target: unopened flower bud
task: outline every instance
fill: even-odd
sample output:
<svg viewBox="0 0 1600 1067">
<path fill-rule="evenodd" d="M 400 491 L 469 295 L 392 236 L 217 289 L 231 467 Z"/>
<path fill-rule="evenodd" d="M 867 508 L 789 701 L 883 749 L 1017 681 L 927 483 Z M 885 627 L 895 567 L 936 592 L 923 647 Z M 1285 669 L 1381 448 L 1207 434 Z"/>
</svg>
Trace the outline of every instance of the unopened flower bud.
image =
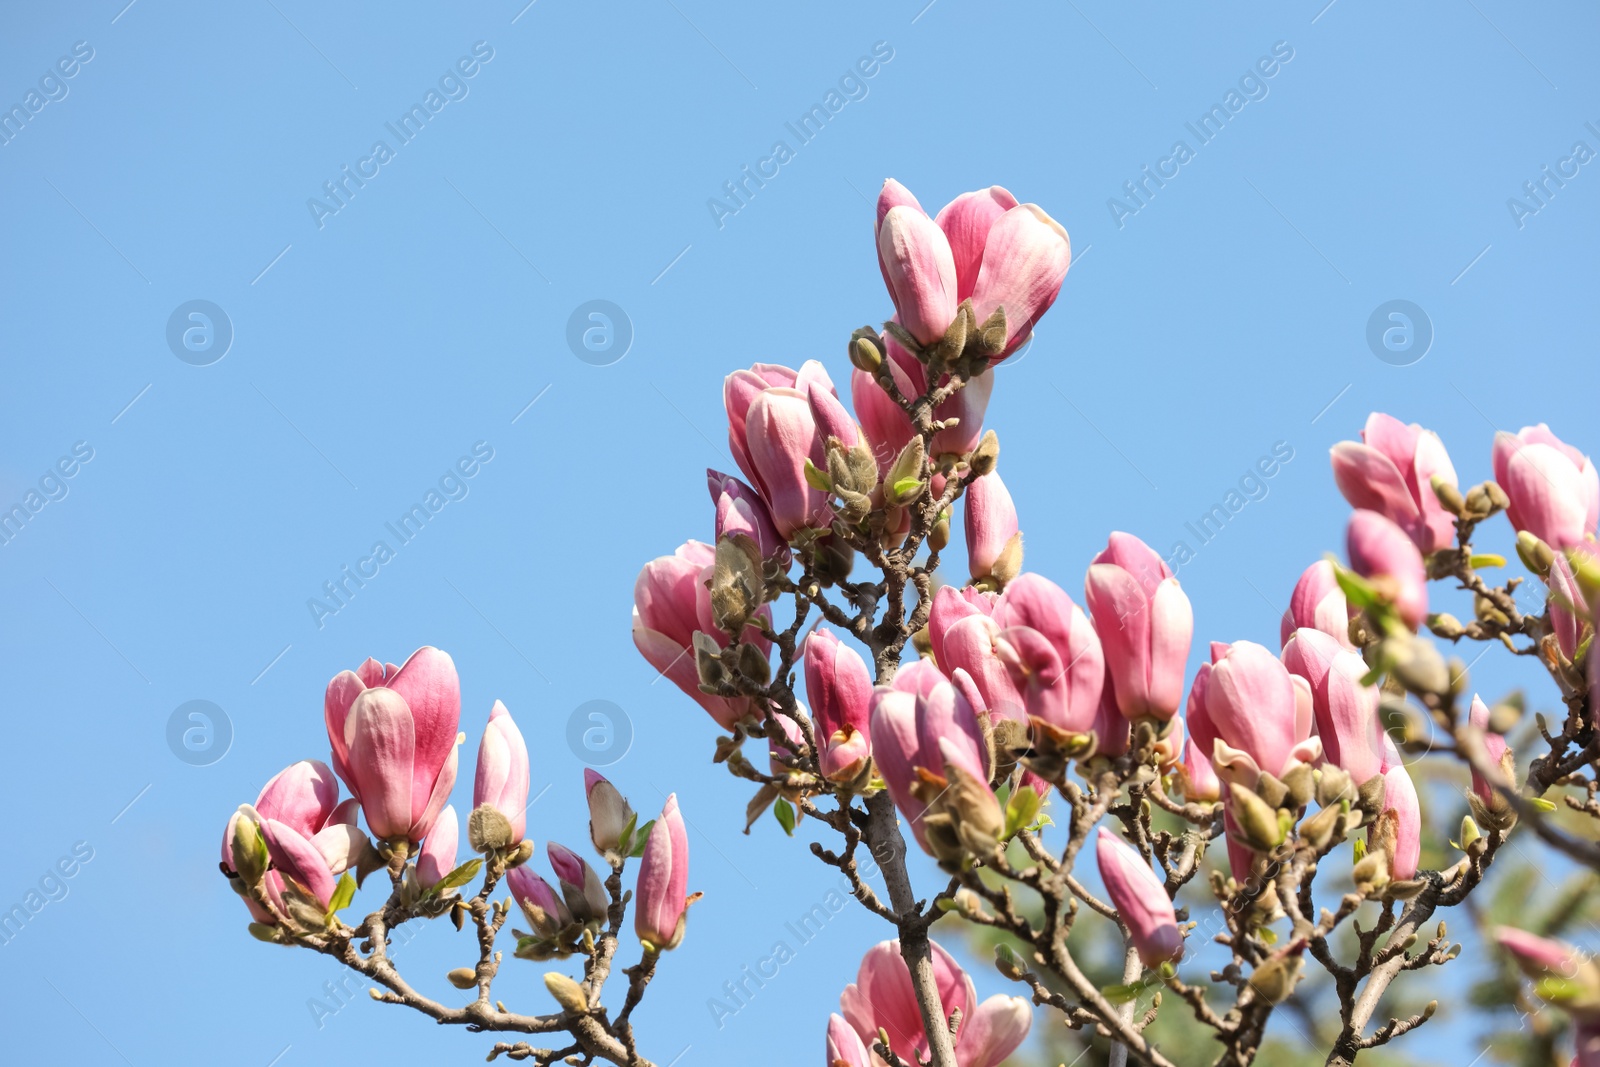
<svg viewBox="0 0 1600 1067">
<path fill-rule="evenodd" d="M 930 549 L 935 552 L 943 551 L 948 545 L 950 538 L 950 523 L 948 510 L 942 512 L 929 533 L 927 539 Z"/>
<path fill-rule="evenodd" d="M 477 976 L 474 968 L 466 967 L 461 967 L 449 971 L 446 976 L 448 981 L 457 989 L 466 990 L 474 988 L 477 984 Z"/>
<path fill-rule="evenodd" d="M 866 373 L 875 375 L 881 366 L 884 358 L 880 339 L 876 330 L 868 325 L 855 330 L 848 347 L 848 354 L 852 364 Z"/>
<path fill-rule="evenodd" d="M 701 631 L 695 631 L 692 641 L 695 652 L 696 667 L 701 689 L 709 694 L 718 695 L 718 686 L 726 680 L 726 671 L 720 659 L 721 649 L 713 637 Z"/>
<path fill-rule="evenodd" d="M 996 469 L 999 453 L 998 437 L 991 429 L 985 432 L 969 461 L 969 467 L 975 477 L 981 477 Z"/>
<path fill-rule="evenodd" d="M 1541 577 L 1547 577 L 1554 562 L 1554 552 L 1546 543 L 1529 531 L 1524 530 L 1518 533 L 1516 541 L 1516 549 L 1519 557 L 1528 569 Z"/>
<path fill-rule="evenodd" d="M 1343 820 L 1343 813 L 1338 806 L 1323 807 L 1315 816 L 1303 821 L 1300 827 L 1300 835 L 1314 850 L 1321 851 L 1332 841 Z"/>
<path fill-rule="evenodd" d="M 232 863 L 244 885 L 253 886 L 260 882 L 266 872 L 268 861 L 267 847 L 260 834 L 253 808 L 246 805 L 232 818 Z"/>
<path fill-rule="evenodd" d="M 1432 490 L 1442 507 L 1451 514 L 1459 517 L 1462 513 L 1464 508 L 1464 499 L 1456 484 L 1439 474 L 1434 474 L 1430 480 Z"/>
<path fill-rule="evenodd" d="M 510 820 L 497 809 L 484 803 L 473 810 L 468 818 L 468 835 L 470 848 L 484 854 L 509 848 L 517 842 Z"/>
<path fill-rule="evenodd" d="M 738 635 L 765 598 L 760 554 L 753 541 L 742 535 L 725 536 L 717 545 L 710 588 L 710 600 L 713 618 L 719 628 L 731 635 Z"/>
<path fill-rule="evenodd" d="M 1267 852 L 1277 847 L 1283 841 L 1283 830 L 1275 809 L 1253 792 L 1235 783 L 1229 783 L 1232 811 L 1247 844 L 1257 851 Z"/>
<path fill-rule="evenodd" d="M 1355 801 L 1353 784 L 1348 773 L 1341 768 L 1329 763 L 1317 770 L 1317 785 L 1316 798 L 1319 804 L 1324 807 L 1336 806 L 1344 799 Z"/>
<path fill-rule="evenodd" d="M 1309 763 L 1298 762 L 1282 776 L 1290 808 L 1300 808 L 1309 803 L 1315 790 L 1314 770 Z"/>
<path fill-rule="evenodd" d="M 1302 957 L 1297 953 L 1271 957 L 1255 969 L 1248 981 L 1250 987 L 1260 997 L 1270 1004 L 1278 1004 L 1289 996 L 1295 986 L 1303 965 Z"/>
<path fill-rule="evenodd" d="M 544 982 L 547 989 L 558 1003 L 566 1012 L 576 1015 L 586 1014 L 589 1010 L 587 998 L 581 986 L 568 976 L 555 972 L 549 972 L 544 975 Z"/>
<path fill-rule="evenodd" d="M 1001 588 L 1014 579 L 1021 573 L 1023 562 L 1023 534 L 1019 531 L 1008 540 L 994 562 L 990 575 Z"/>
<path fill-rule="evenodd" d="M 619 848 L 621 834 L 634 814 L 628 803 L 612 783 L 593 769 L 586 768 L 584 774 L 591 840 L 597 850 L 602 854 Z"/>
<path fill-rule="evenodd" d="M 1452 640 L 1462 637 L 1465 631 L 1463 625 L 1454 615 L 1447 613 L 1437 613 L 1428 617 L 1427 624 L 1430 631 L 1440 638 Z"/>
</svg>

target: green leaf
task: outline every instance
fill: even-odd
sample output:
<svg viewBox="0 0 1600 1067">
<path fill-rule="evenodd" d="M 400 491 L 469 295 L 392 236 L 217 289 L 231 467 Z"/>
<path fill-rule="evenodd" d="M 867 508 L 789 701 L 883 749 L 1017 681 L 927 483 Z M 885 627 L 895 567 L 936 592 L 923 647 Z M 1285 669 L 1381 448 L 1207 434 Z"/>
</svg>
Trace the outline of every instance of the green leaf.
<svg viewBox="0 0 1600 1067">
<path fill-rule="evenodd" d="M 898 481 L 891 487 L 892 494 L 897 498 L 904 498 L 909 495 L 919 492 L 923 483 L 919 478 L 906 478 Z"/>
<path fill-rule="evenodd" d="M 1550 801 L 1543 798 L 1529 798 L 1528 803 L 1539 810 L 1546 812 L 1552 812 L 1557 810 L 1557 805 Z"/>
<path fill-rule="evenodd" d="M 475 858 L 464 863 L 454 869 L 428 890 L 428 895 L 439 895 L 448 890 L 467 884 L 475 877 L 482 865 L 483 860 Z"/>
<path fill-rule="evenodd" d="M 655 820 L 651 820 L 638 829 L 634 837 L 632 847 L 628 853 L 629 858 L 637 858 L 642 856 Z"/>
<path fill-rule="evenodd" d="M 1104 997 L 1113 1004 L 1120 1004 L 1135 1000 L 1143 990 L 1144 986 L 1140 983 L 1109 985 L 1101 990 Z"/>
<path fill-rule="evenodd" d="M 833 489 L 831 480 L 827 474 L 816 467 L 808 457 L 804 465 L 804 476 L 806 481 L 812 488 L 825 493 L 831 493 Z"/>
<path fill-rule="evenodd" d="M 774 814 L 788 836 L 793 836 L 795 821 L 795 812 L 790 803 L 785 798 L 779 797 L 774 806 Z"/>
<path fill-rule="evenodd" d="M 1013 836 L 1021 829 L 1033 823 L 1040 811 L 1042 800 L 1033 786 L 1022 786 L 1008 799 L 1005 809 L 1005 828 L 1004 837 L 1009 838 Z"/>
<path fill-rule="evenodd" d="M 330 899 L 326 914 L 330 918 L 352 902 L 357 888 L 355 879 L 346 871 L 341 876 Z"/>
<path fill-rule="evenodd" d="M 1352 843 L 1353 857 L 1353 862 L 1359 863 L 1366 856 L 1366 845 L 1364 840 L 1360 838 L 1355 838 Z"/>
<path fill-rule="evenodd" d="M 638 816 L 636 812 L 630 812 L 629 818 L 621 832 L 618 839 L 618 853 L 625 857 L 630 855 L 633 836 L 637 824 Z"/>
<path fill-rule="evenodd" d="M 1506 566 L 1507 561 L 1504 556 L 1492 553 L 1473 553 L 1469 559 L 1469 566 L 1475 569 L 1486 568 L 1501 568 Z"/>
<path fill-rule="evenodd" d="M 1376 590 L 1363 578 L 1334 560 L 1333 566 L 1337 583 L 1345 595 L 1350 606 L 1360 609 L 1374 607 L 1380 602 Z"/>
</svg>

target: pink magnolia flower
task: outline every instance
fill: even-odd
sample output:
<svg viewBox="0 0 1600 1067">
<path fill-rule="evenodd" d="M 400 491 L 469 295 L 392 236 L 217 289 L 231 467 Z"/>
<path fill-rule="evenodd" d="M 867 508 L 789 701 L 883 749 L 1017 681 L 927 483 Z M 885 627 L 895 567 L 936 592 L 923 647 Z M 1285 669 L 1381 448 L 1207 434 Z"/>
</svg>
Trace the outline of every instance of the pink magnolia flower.
<svg viewBox="0 0 1600 1067">
<path fill-rule="evenodd" d="M 998 594 L 969 587 L 941 585 L 935 593 L 928 620 L 929 641 L 935 660 L 943 667 L 947 662 L 943 647 L 945 636 L 956 623 L 971 615 L 978 614 L 991 617 L 999 598 Z"/>
<path fill-rule="evenodd" d="M 459 842 L 459 821 L 453 806 L 446 806 L 439 815 L 418 856 L 416 869 L 418 882 L 425 889 L 431 888 L 455 869 Z"/>
<path fill-rule="evenodd" d="M 1345 770 L 1358 785 L 1380 772 L 1383 747 L 1382 730 L 1378 712 L 1381 695 L 1377 684 L 1361 684 L 1369 668 L 1359 654 L 1344 647 L 1337 639 L 1317 629 L 1303 628 L 1293 634 L 1283 649 L 1282 660 L 1290 672 L 1309 683 L 1317 731 L 1327 760 Z"/>
<path fill-rule="evenodd" d="M 605 923 L 611 902 L 605 885 L 591 866 L 575 852 L 555 842 L 547 842 L 546 855 L 559 886 L 571 912 L 580 922 Z"/>
<path fill-rule="evenodd" d="M 1007 332 L 1005 349 L 991 362 L 998 362 L 1015 351 L 1032 335 L 1033 327 L 1055 301 L 1072 259 L 1069 238 L 1064 228 L 1035 204 L 1023 204 L 1011 209 L 995 221 L 985 239 L 982 264 L 971 295 L 976 320 L 981 323 L 998 308 L 1005 311 Z"/>
<path fill-rule="evenodd" d="M 711 498 L 715 506 L 715 540 L 720 541 L 724 536 L 742 535 L 751 539 L 763 559 L 777 561 L 785 568 L 791 559 L 790 549 L 778 533 L 765 502 L 755 490 L 738 479 L 709 468 L 706 473 Z"/>
<path fill-rule="evenodd" d="M 965 528 L 970 575 L 975 579 L 991 575 L 1001 553 L 1018 532 L 1018 517 L 1014 503 L 998 472 L 993 471 L 971 482 L 966 493 L 964 506 Z"/>
<path fill-rule="evenodd" d="M 707 584 L 716 551 L 710 546 L 691 539 L 670 556 L 659 557 L 643 567 L 634 586 L 633 638 L 637 648 L 648 662 L 704 708 L 726 730 L 750 711 L 748 698 L 726 698 L 701 692 L 692 643 L 694 632 L 704 632 L 725 648 L 729 637 L 714 625 Z M 771 644 L 753 626 L 747 627 L 743 638 L 767 652 Z"/>
<path fill-rule="evenodd" d="M 235 873 L 233 842 L 237 821 L 245 818 L 256 824 L 278 869 L 268 870 L 265 880 L 269 898 L 280 902 L 285 871 L 326 904 L 337 876 L 354 864 L 366 840 L 355 825 L 358 809 L 355 799 L 338 802 L 338 784 L 333 772 L 319 760 L 298 761 L 273 777 L 262 790 L 254 805 L 244 805 L 229 818 L 222 841 L 221 860 L 224 871 Z M 247 897 L 246 903 L 257 922 L 272 925 L 276 918 Z M 270 837 L 266 824 L 274 825 Z"/>
<path fill-rule="evenodd" d="M 1509 498 L 1508 518 L 1518 531 L 1528 531 L 1558 551 L 1581 544 L 1595 534 L 1600 512 L 1600 476 L 1591 460 L 1572 446 L 1565 444 L 1542 423 L 1521 429 L 1517 434 L 1497 432 L 1493 443 L 1492 460 L 1495 479 Z"/>
<path fill-rule="evenodd" d="M 522 735 L 503 703 L 497 700 L 493 705 L 480 747 L 474 786 L 474 808 L 487 804 L 504 815 L 510 823 L 515 841 L 521 841 L 525 833 L 530 779 L 528 751 Z"/>
<path fill-rule="evenodd" d="M 870 731 L 870 707 L 873 685 L 867 665 L 858 653 L 825 628 L 818 628 L 805 640 L 804 667 L 806 693 L 815 717 L 820 769 L 825 777 L 835 781 L 851 781 L 860 774 L 871 754 Z"/>
<path fill-rule="evenodd" d="M 877 225 L 877 250 L 885 282 L 896 309 L 896 318 L 920 344 L 930 345 L 940 340 L 955 316 L 958 301 L 956 297 L 957 279 L 951 248 L 943 231 L 917 205 L 899 204 L 888 208 Z"/>
<path fill-rule="evenodd" d="M 1346 598 L 1336 579 L 1333 564 L 1327 560 L 1318 560 L 1303 572 L 1291 596 L 1290 604 L 1280 623 L 1280 645 L 1286 644 L 1296 629 L 1307 627 L 1321 631 L 1333 637 L 1344 647 L 1353 651 L 1354 646 L 1349 637 L 1349 612 Z"/>
<path fill-rule="evenodd" d="M 992 623 L 997 628 L 995 654 L 1006 670 L 1028 717 L 1065 732 L 1083 733 L 1095 728 L 1106 682 L 1105 659 L 1101 643 L 1087 616 L 1061 588 L 1042 576 L 1030 573 L 1017 576 L 996 603 Z M 947 638 L 947 648 L 955 643 Z"/>
<path fill-rule="evenodd" d="M 1498 926 L 1493 932 L 1494 940 L 1508 952 L 1525 975 L 1537 982 L 1550 979 L 1555 988 L 1536 987 L 1536 993 L 1565 1010 L 1576 1025 L 1577 1058 L 1572 1062 L 1579 1067 L 1591 1067 L 1600 1062 L 1600 969 L 1593 958 L 1570 945 L 1508 926 Z"/>
<path fill-rule="evenodd" d="M 891 178 L 879 196 L 876 233 L 881 268 L 903 326 L 924 345 L 941 338 L 961 301 L 970 298 L 979 323 L 1000 307 L 1006 312 L 1007 343 L 995 363 L 1025 343 L 1035 324 L 1055 300 L 1071 262 L 1070 242 L 1064 228 L 1035 204 L 1019 204 L 1009 191 L 997 186 L 963 194 L 942 209 L 929 227 L 926 215 L 911 193 Z"/>
<path fill-rule="evenodd" d="M 1128 927 L 1130 941 L 1148 968 L 1181 957 L 1184 950 L 1184 938 L 1176 922 L 1174 907 L 1164 885 L 1138 851 L 1103 825 L 1098 831 L 1096 850 L 1099 869 L 1108 894 L 1122 921 Z"/>
<path fill-rule="evenodd" d="M 1352 513 L 1347 529 L 1347 552 L 1352 570 L 1374 584 L 1390 601 L 1403 621 L 1414 630 L 1422 624 L 1427 614 L 1427 575 L 1422 558 L 1415 545 L 1400 527 L 1379 513 L 1359 508 Z"/>
<path fill-rule="evenodd" d="M 547 936 L 552 932 L 561 930 L 574 922 L 573 916 L 562 896 L 526 863 L 506 872 L 506 883 L 529 922 L 540 935 Z"/>
<path fill-rule="evenodd" d="M 1122 714 L 1131 720 L 1147 715 L 1169 720 L 1183 701 L 1184 672 L 1193 629 L 1193 613 L 1188 599 L 1162 558 L 1135 536 L 1114 531 L 1105 550 L 1095 557 L 1086 577 L 1086 601 L 1104 650 L 1107 683 Z"/>
<path fill-rule="evenodd" d="M 1457 475 L 1438 435 L 1415 424 L 1407 425 L 1388 415 L 1377 412 L 1370 414 L 1362 434 L 1364 443 L 1342 441 L 1331 449 L 1334 477 L 1341 491 L 1353 507 L 1371 510 L 1384 515 L 1405 530 L 1424 555 L 1452 545 L 1454 538 L 1454 517 L 1444 509 L 1430 485 L 1434 475 L 1450 485 L 1457 486 Z"/>
<path fill-rule="evenodd" d="M 1548 609 L 1551 627 L 1557 639 L 1558 646 L 1568 661 L 1573 660 L 1590 619 L 1590 609 L 1565 552 L 1557 551 L 1554 556 L 1546 581 L 1549 588 Z M 1573 552 L 1593 556 L 1582 547 Z"/>
<path fill-rule="evenodd" d="M 878 1067 L 872 1062 L 875 1058 L 863 1043 L 861 1038 L 843 1017 L 836 1013 L 830 1013 L 826 1036 L 825 1067 Z"/>
<path fill-rule="evenodd" d="M 807 459 L 819 469 L 826 469 L 826 442 L 819 434 L 810 393 L 814 386 L 832 395 L 834 386 L 820 363 L 808 360 L 799 371 L 766 363 L 731 373 L 725 381 L 724 398 L 729 420 L 730 450 L 766 504 L 779 536 L 790 541 L 801 528 L 826 528 L 831 517 L 825 494 L 809 485 L 804 474 Z"/>
<path fill-rule="evenodd" d="M 682 940 L 688 903 L 687 888 L 689 851 L 685 826 L 679 810 L 676 795 L 671 794 L 646 841 L 634 896 L 636 936 L 659 950 L 675 948 Z"/>
<path fill-rule="evenodd" d="M 330 682 L 325 697 L 325 717 L 335 770 L 359 801 L 373 835 L 386 841 L 407 840 L 414 845 L 424 839 L 446 802 L 457 775 L 460 692 L 455 665 L 447 654 L 428 645 L 415 652 L 398 670 L 369 658 L 356 672 L 343 671 Z"/>
<path fill-rule="evenodd" d="M 1196 802 L 1214 802 L 1221 797 L 1221 783 L 1216 774 L 1209 753 L 1203 751 L 1192 733 L 1184 741 L 1182 762 L 1178 769 L 1183 794 L 1188 800 Z"/>
<path fill-rule="evenodd" d="M 901 956 L 897 940 L 877 943 L 863 957 L 856 980 L 847 986 L 839 999 L 843 1019 L 858 1037 L 864 1053 L 877 1039 L 880 1029 L 888 1034 L 890 1048 L 905 1064 L 924 1062 L 929 1048 L 907 966 Z M 1031 1008 L 1024 998 L 996 994 L 980 1003 L 971 979 L 944 948 L 933 941 L 932 950 L 935 979 L 944 1013 L 961 1012 L 962 1023 L 953 1042 L 957 1067 L 996 1067 L 1024 1041 L 1031 1025 Z M 836 1048 L 844 1050 L 844 1062 L 856 1066 L 850 1059 L 856 1048 L 830 1020 L 828 1047 L 830 1056 Z"/>
<path fill-rule="evenodd" d="M 947 681 L 933 665 L 921 660 L 900 669 L 891 684 L 877 686 L 871 695 L 869 728 L 873 758 L 898 809 L 904 815 L 920 845 L 927 851 L 922 818 L 928 808 L 912 791 L 923 772 L 944 779 L 946 764 L 954 765 L 978 781 L 988 782 L 987 752 L 966 685 L 959 688 Z"/>
<path fill-rule="evenodd" d="M 1471 704 L 1469 716 L 1469 727 L 1482 745 L 1489 763 L 1500 767 L 1509 747 L 1504 735 L 1490 730 L 1490 710 L 1476 693 Z M 1474 768 L 1472 772 L 1472 787 L 1477 796 L 1486 804 L 1496 804 L 1497 794 L 1492 783 Z"/>
<path fill-rule="evenodd" d="M 1397 836 L 1390 871 L 1391 876 L 1398 880 L 1409 880 L 1415 877 L 1419 866 L 1421 843 L 1421 816 L 1418 795 L 1414 784 L 1392 740 L 1385 734 L 1382 768 L 1385 780 L 1384 803 L 1386 810 L 1395 813 Z"/>
<path fill-rule="evenodd" d="M 603 854 L 619 847 L 622 834 L 634 813 L 627 801 L 610 781 L 590 767 L 584 769 L 585 790 L 588 809 L 591 841 L 596 849 Z"/>
<path fill-rule="evenodd" d="M 1263 770 L 1280 778 L 1298 762 L 1316 763 L 1321 757 L 1321 744 L 1313 735 L 1314 715 L 1311 688 L 1304 678 L 1295 677 L 1268 649 L 1247 640 L 1230 644 L 1212 643 L 1212 663 L 1201 665 L 1191 690 L 1187 725 L 1201 751 L 1211 750 L 1213 764 L 1220 777 L 1252 789 Z"/>
</svg>

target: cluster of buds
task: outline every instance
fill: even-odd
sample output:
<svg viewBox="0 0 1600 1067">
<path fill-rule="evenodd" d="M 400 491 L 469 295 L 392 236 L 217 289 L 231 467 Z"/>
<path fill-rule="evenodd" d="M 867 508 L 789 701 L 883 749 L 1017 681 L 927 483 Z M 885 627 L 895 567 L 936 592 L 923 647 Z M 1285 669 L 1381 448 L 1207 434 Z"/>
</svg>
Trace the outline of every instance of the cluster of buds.
<svg viewBox="0 0 1600 1067">
<path fill-rule="evenodd" d="M 534 932 L 518 932 L 517 956 L 545 960 L 594 950 L 594 938 L 606 929 L 614 934 L 628 901 L 578 854 L 552 841 L 546 849 L 556 888 L 530 869 L 536 846 L 526 835 L 530 768 L 526 742 L 503 702 L 493 703 L 480 744 L 465 842 L 482 857 L 457 864 L 461 827 L 448 798 L 456 776 L 460 690 L 452 660 L 436 648 L 422 648 L 400 668 L 373 660 L 333 678 L 324 701 L 333 766 L 302 760 L 274 776 L 252 805 L 243 805 L 230 818 L 222 841 L 221 868 L 250 911 L 252 934 L 263 941 L 291 944 L 350 934 L 337 917 L 369 874 L 387 866 L 394 889 L 385 907 L 391 922 L 450 915 L 460 929 L 470 909 L 456 891 L 486 871 L 485 894 L 504 877 Z M 590 840 L 617 881 L 630 857 L 642 862 L 633 896 L 636 931 L 647 952 L 655 953 L 681 943 L 688 904 L 688 842 L 675 796 L 669 797 L 660 819 L 642 826 L 619 791 L 601 775 L 586 771 Z M 478 969 L 458 968 L 447 977 L 462 989 L 479 983 Z M 340 777 L 355 795 L 340 801 Z M 363 816 L 375 842 L 356 826 Z M 490 908 L 501 919 L 508 903 Z"/>
</svg>

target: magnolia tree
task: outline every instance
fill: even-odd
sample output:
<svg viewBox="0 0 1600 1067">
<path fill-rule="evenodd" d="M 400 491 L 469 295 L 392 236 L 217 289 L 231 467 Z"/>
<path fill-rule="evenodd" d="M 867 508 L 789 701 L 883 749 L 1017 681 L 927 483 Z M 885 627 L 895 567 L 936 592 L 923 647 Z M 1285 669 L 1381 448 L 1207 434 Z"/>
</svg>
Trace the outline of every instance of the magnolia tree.
<svg viewBox="0 0 1600 1067">
<path fill-rule="evenodd" d="M 828 1067 L 996 1067 L 1025 1040 L 1037 1012 L 1108 1047 L 1111 1063 L 1249 1065 L 1275 1012 L 1318 967 L 1337 993 L 1339 1032 L 1326 1062 L 1340 1066 L 1425 1024 L 1437 1008 L 1385 1019 L 1384 995 L 1458 956 L 1439 915 L 1477 890 L 1513 830 L 1533 834 L 1576 864 L 1600 870 L 1600 747 L 1588 707 L 1594 601 L 1600 594 L 1600 479 L 1589 459 L 1542 425 L 1494 438 L 1493 479 L 1464 489 L 1438 436 L 1380 413 L 1332 452 L 1333 479 L 1352 506 L 1343 558 L 1312 561 L 1293 589 L 1277 648 L 1216 640 L 1192 680 L 1185 675 L 1194 629 L 1191 603 L 1161 556 L 1132 535 L 1114 531 L 1086 571 L 1082 608 L 1052 579 L 1025 571 L 1018 516 L 998 470 L 999 440 L 982 426 L 996 365 L 1018 350 L 1055 299 L 1071 261 L 1067 233 L 1043 211 L 997 186 L 959 196 L 931 218 L 901 184 L 887 182 L 876 205 L 876 251 L 896 316 L 849 339 L 851 412 L 820 362 L 736 370 L 724 380 L 730 449 L 746 480 L 709 470 L 714 536 L 646 564 L 636 583 L 633 635 L 640 652 L 721 727 L 711 758 L 754 786 L 746 826 L 770 809 L 787 831 L 809 816 L 814 858 L 842 873 L 858 903 L 886 924 L 827 1020 L 815 1020 Z M 534 871 L 526 830 L 527 750 L 505 707 L 493 706 L 480 747 L 467 842 L 477 857 L 457 865 L 459 820 L 445 802 L 456 777 L 460 696 L 449 656 L 425 647 L 399 668 L 372 660 L 330 682 L 324 706 L 333 764 L 291 766 L 229 820 L 221 866 L 250 909 L 256 938 L 327 953 L 374 981 L 373 996 L 470 1029 L 560 1035 L 560 1048 L 497 1042 L 489 1057 L 646 1066 L 629 1021 L 664 953 L 684 938 L 689 856 L 675 798 L 643 827 L 612 784 L 589 771 L 590 836 L 606 877 L 561 845 L 547 846 L 555 887 Z M 1558 722 L 1538 721 L 1539 752 L 1519 765 L 1504 736 L 1518 709 L 1472 696 L 1466 666 L 1425 636 L 1485 644 L 1543 664 L 1564 706 Z M 1567 945 L 1504 927 L 1494 939 L 1572 1019 L 1579 1064 L 1600 1066 L 1600 968 Z M 473 999 L 455 1007 L 416 991 L 385 951 L 398 924 L 446 916 L 475 928 L 477 963 L 444 976 Z M 531 930 L 514 930 L 517 958 L 577 960 L 583 977 L 544 975 L 557 1012 L 514 1014 L 490 994 L 502 960 L 496 939 L 516 906 Z M 1444 867 L 1423 867 L 1423 805 L 1412 774 L 1421 759 L 1457 766 L 1469 806 Z M 996 940 L 997 991 L 985 997 L 932 932 L 966 924 Z M 1517 558 L 1548 591 L 1530 602 L 1517 576 L 1496 585 L 1483 574 L 1508 562 L 1472 544 L 1480 526 L 1504 514 Z M 1091 981 L 1071 935 L 1080 921 L 1114 930 L 1124 949 L 1120 983 Z M 1145 1036 L 1161 1012 L 1185 1012 L 1212 1042 L 1168 1050 Z M 639 949 L 618 1004 L 602 997 L 632 907 Z M 385 872 L 390 895 L 354 927 L 340 917 L 365 877 Z M 1429 611 L 1430 581 L 1470 593 L 1472 621 Z M 939 569 L 959 509 L 970 579 L 949 582 Z M 937 883 L 914 886 L 906 836 L 943 871 Z M 639 857 L 634 892 L 624 889 L 627 862 Z M 1082 877 L 1085 848 L 1099 877 Z"/>
</svg>

